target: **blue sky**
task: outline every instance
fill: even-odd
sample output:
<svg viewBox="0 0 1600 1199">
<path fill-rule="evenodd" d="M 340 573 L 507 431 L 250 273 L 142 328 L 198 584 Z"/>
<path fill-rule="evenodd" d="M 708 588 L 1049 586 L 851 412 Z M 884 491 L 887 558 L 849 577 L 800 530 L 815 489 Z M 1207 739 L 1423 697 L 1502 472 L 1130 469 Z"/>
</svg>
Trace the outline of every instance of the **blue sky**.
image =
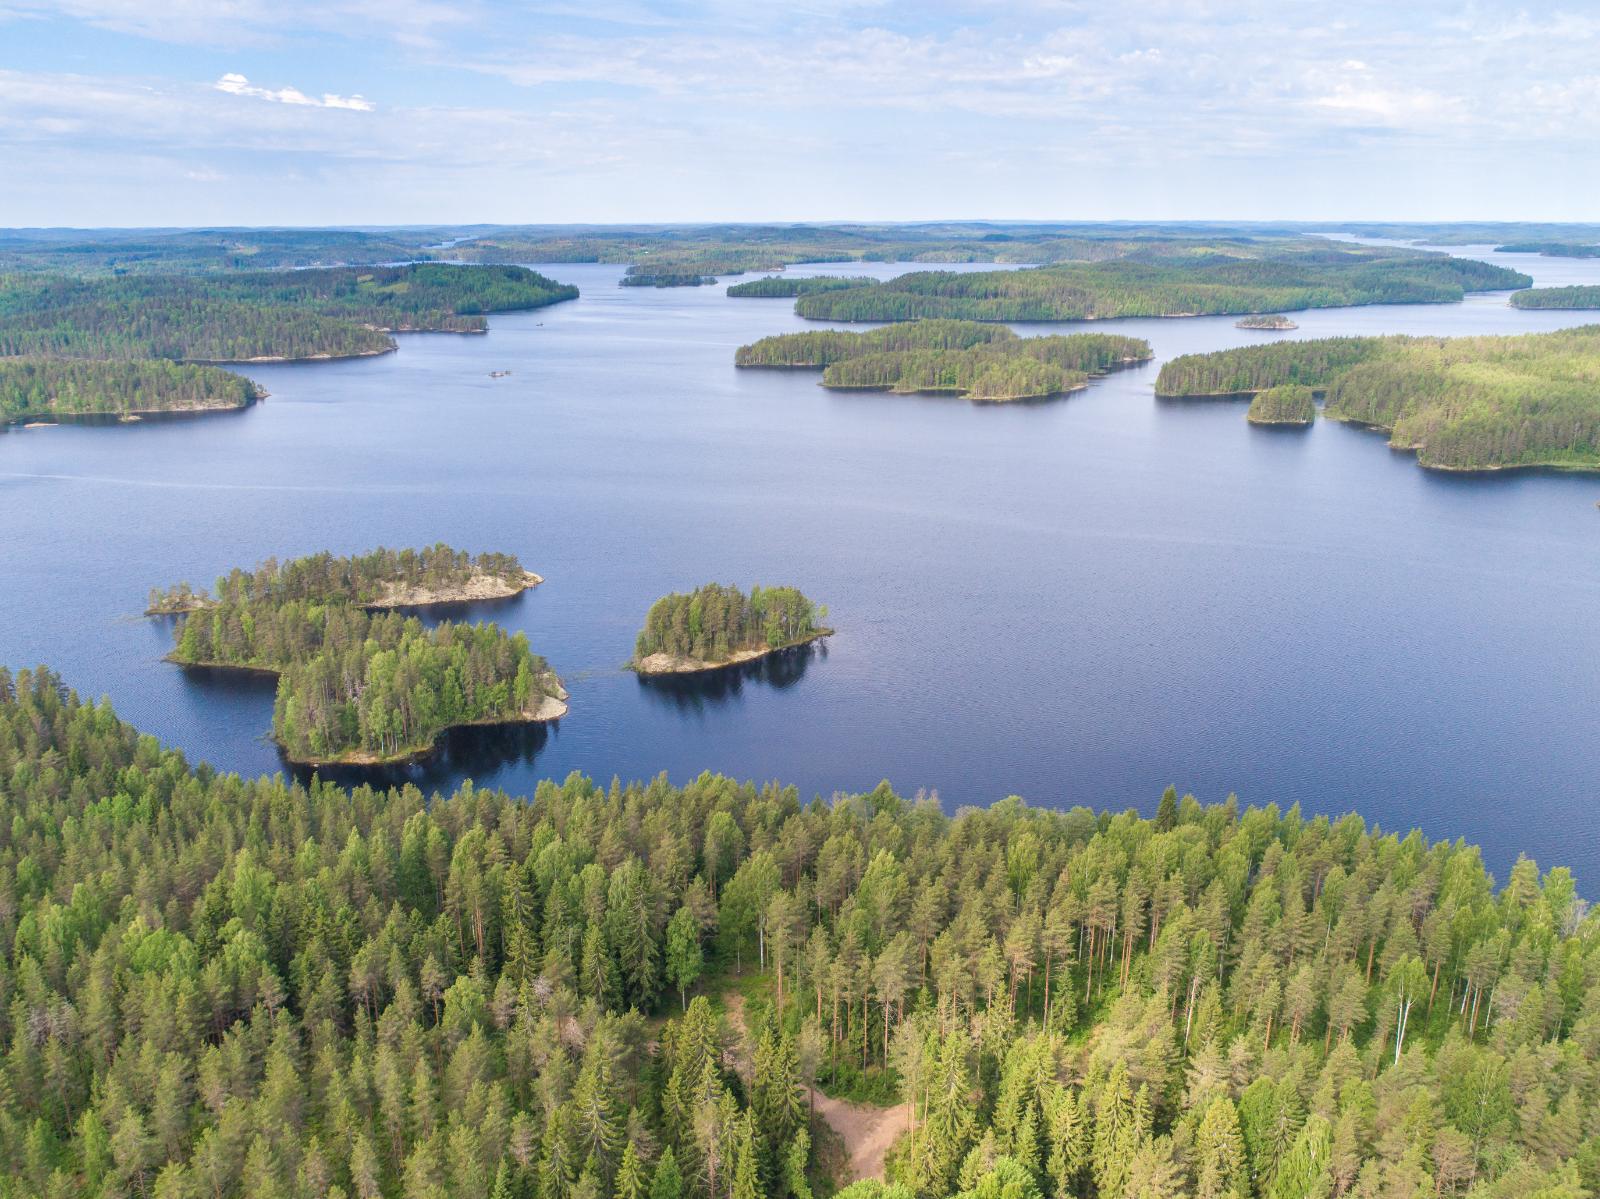
<svg viewBox="0 0 1600 1199">
<path fill-rule="evenodd" d="M 636 0 L 509 4 L 478 0 L 0 0 L 0 225 L 274 224 L 984 218 L 1009 219 L 1345 218 L 1594 220 L 1600 217 L 1600 4 L 1210 0 L 952 2 L 871 0 L 668 3 Z"/>
</svg>

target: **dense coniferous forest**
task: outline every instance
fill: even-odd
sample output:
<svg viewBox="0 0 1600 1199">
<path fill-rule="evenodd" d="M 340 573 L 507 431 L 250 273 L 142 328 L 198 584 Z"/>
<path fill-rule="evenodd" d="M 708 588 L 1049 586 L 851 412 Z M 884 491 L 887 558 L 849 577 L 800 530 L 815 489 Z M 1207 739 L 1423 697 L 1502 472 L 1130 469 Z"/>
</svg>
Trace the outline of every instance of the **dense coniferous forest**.
<svg viewBox="0 0 1600 1199">
<path fill-rule="evenodd" d="M 1314 389 L 1304 384 L 1283 384 L 1261 390 L 1255 394 L 1247 414 L 1247 419 L 1252 423 L 1262 425 L 1308 425 L 1314 422 L 1316 411 Z"/>
<path fill-rule="evenodd" d="M 544 782 L 529 802 L 465 785 L 451 797 L 240 778 L 189 764 L 40 670 L 0 679 L 0 1196 L 369 1199 L 810 1199 L 830 1186 L 815 1170 L 807 1085 L 902 1099 L 888 1183 L 857 1183 L 850 1199 L 1438 1199 L 1584 1199 L 1600 1184 L 1600 929 L 1566 872 L 1519 861 L 1498 890 L 1474 847 L 1383 833 L 1361 822 L 1163 796 L 1154 816 L 1032 809 L 1015 799 L 949 816 L 935 803 L 877 791 L 804 806 L 795 790 L 704 775 L 685 786 Z"/>
<path fill-rule="evenodd" d="M 1513 307 L 1529 309 L 1589 309 L 1600 308 L 1600 285 L 1536 288 L 1514 293 L 1510 301 Z"/>
<path fill-rule="evenodd" d="M 151 360 L 128 362 L 73 361 L 30 358 L 0 358 L 0 423 L 48 421 L 61 417 L 109 415 L 119 416 L 241 408 L 264 395 L 256 383 L 221 368 Z"/>
<path fill-rule="evenodd" d="M 870 284 L 872 280 L 854 276 L 838 276 L 821 275 L 806 277 L 774 276 L 731 285 L 726 294 L 731 298 L 791 298 L 817 292 L 838 290 Z"/>
<path fill-rule="evenodd" d="M 823 367 L 823 385 L 830 388 L 952 393 L 969 399 L 993 402 L 1050 397 L 1087 386 L 1089 377 L 1151 358 L 1148 342 L 1120 335 L 1092 334 L 1023 338 L 1005 327 L 978 322 L 931 319 L 899 323 L 860 333 L 821 331 L 773 336 L 736 350 L 735 364 L 742 367 Z"/>
<path fill-rule="evenodd" d="M 538 307 L 576 297 L 578 291 L 520 267 L 466 268 L 444 265 L 405 266 L 203 275 L 147 275 L 97 279 L 18 275 L 0 277 L 0 356 L 29 354 L 115 360 L 153 358 L 212 362 L 325 357 L 384 352 L 395 345 L 387 331 L 482 332 L 486 313 Z"/>
<path fill-rule="evenodd" d="M 525 574 L 512 556 L 490 555 L 474 561 L 441 545 L 420 554 L 382 550 L 359 558 L 337 559 L 325 554 L 226 576 L 218 582 L 216 596 L 194 592 L 186 585 L 151 593 L 151 613 L 179 613 L 170 660 L 185 665 L 270 672 L 278 676 L 273 735 L 293 762 L 391 761 L 427 751 L 445 729 L 464 725 L 552 719 L 564 713 L 565 690 L 544 659 L 532 653 L 523 634 L 511 635 L 497 625 L 441 622 L 431 627 L 396 612 L 372 612 L 362 605 L 379 606 L 418 594 L 443 594 L 497 571 L 508 593 L 525 585 Z"/>
<path fill-rule="evenodd" d="M 366 606 L 418 606 L 423 603 L 485 597 L 468 595 L 475 583 L 497 583 L 507 595 L 524 588 L 537 577 L 528 572 L 514 554 L 486 553 L 475 556 L 441 543 L 420 550 L 380 548 L 364 555 L 338 556 L 325 552 L 281 562 L 271 557 L 251 572 L 236 568 L 216 581 L 214 593 L 195 589 L 188 583 L 151 591 L 147 615 L 180 613 L 220 603 L 239 605 L 267 605 L 298 601 Z"/>
<path fill-rule="evenodd" d="M 1389 433 L 1392 447 L 1416 451 L 1420 464 L 1436 469 L 1481 470 L 1537 466 L 1587 470 L 1600 469 L 1600 324 L 1541 334 L 1452 338 L 1383 337 L 1290 341 L 1176 358 L 1163 365 L 1155 386 L 1159 395 L 1240 395 L 1291 383 L 1326 392 L 1325 416 L 1365 424 Z"/>
<path fill-rule="evenodd" d="M 648 612 L 645 624 L 637 637 L 633 666 L 639 670 L 672 669 L 686 661 L 698 665 L 715 664 L 808 642 L 832 632 L 825 627 L 826 611 L 793 587 L 753 587 L 747 596 L 739 588 L 712 583 L 698 587 L 688 594 L 674 593 L 657 600 Z"/>
<path fill-rule="evenodd" d="M 993 272 L 916 272 L 871 286 L 800 296 L 795 312 L 809 319 L 844 321 L 889 321 L 931 317 L 997 321 L 1045 321 L 1136 316 L 1182 316 L 1373 304 L 1460 301 L 1468 291 L 1529 287 L 1530 277 L 1477 261 L 1400 251 L 1299 244 L 1222 243 L 1212 247 L 1160 247 L 1108 261 Z"/>
</svg>

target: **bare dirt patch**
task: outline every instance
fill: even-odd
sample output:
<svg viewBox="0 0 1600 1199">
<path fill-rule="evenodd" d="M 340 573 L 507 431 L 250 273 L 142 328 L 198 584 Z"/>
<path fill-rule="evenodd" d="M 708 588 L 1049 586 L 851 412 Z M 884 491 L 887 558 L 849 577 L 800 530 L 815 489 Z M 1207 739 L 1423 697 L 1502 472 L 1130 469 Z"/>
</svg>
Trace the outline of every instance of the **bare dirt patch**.
<svg viewBox="0 0 1600 1199">
<path fill-rule="evenodd" d="M 816 1115 L 821 1118 L 841 1141 L 848 1159 L 847 1171 L 840 1184 L 867 1178 L 883 1180 L 886 1156 L 893 1143 L 907 1129 L 908 1109 L 906 1104 L 883 1107 L 855 1103 L 831 1097 L 812 1087 L 809 1095 Z M 730 991 L 724 998 L 728 1021 L 736 1043 L 729 1049 L 730 1065 L 748 1083 L 753 1069 L 748 1030 L 744 1016 L 744 996 Z"/>
</svg>

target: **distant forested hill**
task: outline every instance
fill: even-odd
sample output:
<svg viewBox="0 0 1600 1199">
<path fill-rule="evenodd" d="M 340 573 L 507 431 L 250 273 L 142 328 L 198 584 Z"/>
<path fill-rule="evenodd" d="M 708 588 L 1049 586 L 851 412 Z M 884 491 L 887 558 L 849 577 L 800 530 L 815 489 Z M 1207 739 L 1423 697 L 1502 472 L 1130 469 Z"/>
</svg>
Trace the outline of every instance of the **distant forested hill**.
<svg viewBox="0 0 1600 1199">
<path fill-rule="evenodd" d="M 1325 416 L 1365 424 L 1389 433 L 1393 447 L 1416 451 L 1420 464 L 1438 469 L 1479 470 L 1535 466 L 1600 471 L 1600 324 L 1542 334 L 1449 338 L 1384 337 L 1288 341 L 1176 358 L 1163 365 L 1156 384 L 1157 394 L 1171 396 L 1230 396 L 1298 386 L 1326 393 Z"/>
</svg>

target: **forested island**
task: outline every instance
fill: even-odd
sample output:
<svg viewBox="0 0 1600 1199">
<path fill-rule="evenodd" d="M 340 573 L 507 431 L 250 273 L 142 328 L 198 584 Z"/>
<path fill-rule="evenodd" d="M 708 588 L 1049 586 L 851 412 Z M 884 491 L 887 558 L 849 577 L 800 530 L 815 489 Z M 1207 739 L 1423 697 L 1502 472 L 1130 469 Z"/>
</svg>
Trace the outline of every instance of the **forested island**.
<svg viewBox="0 0 1600 1199">
<path fill-rule="evenodd" d="M 1314 389 L 1303 384 L 1284 384 L 1261 390 L 1255 394 L 1247 413 L 1247 419 L 1252 424 L 1268 426 L 1308 426 L 1314 422 L 1316 413 Z"/>
<path fill-rule="evenodd" d="M 711 285 L 717 282 L 715 276 L 691 271 L 642 269 L 631 267 L 620 281 L 621 286 L 664 288 Z"/>
<path fill-rule="evenodd" d="M 1520 860 L 1498 886 L 1475 846 L 1371 829 L 1362 821 L 1162 795 L 1153 815 L 1030 808 L 1017 798 L 955 814 L 878 789 L 806 804 L 795 789 L 715 777 L 602 786 L 575 774 L 524 799 L 464 784 L 453 796 L 255 779 L 193 765 L 41 671 L 0 672 L 0 1131 L 0 1193 L 8 1198 L 288 1199 L 824 1199 L 849 1178 L 830 1119 L 842 1094 L 891 1102 L 886 1176 L 842 1191 L 850 1199 L 1425 1199 L 1586 1199 L 1600 1184 L 1600 927 L 1567 872 Z"/>
<path fill-rule="evenodd" d="M 532 653 L 524 634 L 510 634 L 493 623 L 465 624 L 446 621 L 430 627 L 398 612 L 371 610 L 404 605 L 444 602 L 483 592 L 485 579 L 506 596 L 528 585 L 530 577 L 511 556 L 495 555 L 473 561 L 441 545 L 420 555 L 382 550 L 360 558 L 337 559 L 325 554 L 281 565 L 268 561 L 254 572 L 236 571 L 218 581 L 215 595 L 194 592 L 186 585 L 151 593 L 150 613 L 179 615 L 170 660 L 184 666 L 260 672 L 278 676 L 272 733 L 287 758 L 294 763 L 371 765 L 408 759 L 426 753 L 445 729 L 469 725 L 549 721 L 566 714 L 565 690 L 544 659 Z"/>
<path fill-rule="evenodd" d="M 745 663 L 831 635 L 825 607 L 818 606 L 793 587 L 753 587 L 747 597 L 739 588 L 709 583 L 686 594 L 674 593 L 655 601 L 638 636 L 630 667 L 642 676 L 695 673 Z"/>
<path fill-rule="evenodd" d="M 1112 260 L 993 272 L 915 272 L 868 286 L 799 296 L 795 310 L 802 318 L 837 321 L 891 321 L 930 317 L 996 321 L 1057 321 L 1139 316 L 1172 317 L 1372 304 L 1457 302 L 1468 292 L 1530 287 L 1531 277 L 1493 265 L 1436 254 L 1313 243 L 1235 243 L 1207 247 L 1161 247 Z"/>
<path fill-rule="evenodd" d="M 793 298 L 818 292 L 839 290 L 871 284 L 873 280 L 856 276 L 840 276 L 821 275 L 805 277 L 774 276 L 730 285 L 725 293 L 731 298 Z"/>
<path fill-rule="evenodd" d="M 110 417 L 125 419 L 168 413 L 193 413 L 243 408 L 266 395 L 254 382 L 221 368 L 152 360 L 113 362 L 27 358 L 0 358 L 0 424 L 46 422 L 77 418 Z"/>
<path fill-rule="evenodd" d="M 1003 326 L 979 322 L 931 319 L 896 323 L 865 332 L 818 331 L 772 336 L 736 350 L 736 366 L 823 369 L 822 386 L 839 390 L 884 390 L 901 393 L 946 393 L 985 403 L 1048 398 L 1086 387 L 1091 377 L 1151 359 L 1152 350 L 1144 340 L 1105 333 L 1023 338 Z"/>
<path fill-rule="evenodd" d="M 1514 293 L 1510 299 L 1511 306 L 1527 309 L 1600 309 L 1600 285 L 1575 285 L 1559 287 L 1535 288 Z"/>
<path fill-rule="evenodd" d="M 1439 470 L 1481 471 L 1528 467 L 1600 471 L 1600 380 L 1593 367 L 1600 350 L 1600 324 L 1540 334 L 1456 338 L 1380 337 L 1287 341 L 1175 358 L 1162 366 L 1155 389 L 1162 396 L 1237 397 L 1295 384 L 1325 394 L 1324 416 L 1386 431 L 1393 448 L 1416 452 L 1420 465 Z"/>
<path fill-rule="evenodd" d="M 1244 317 L 1235 323 L 1235 328 L 1264 331 L 1290 331 L 1299 328 L 1295 321 L 1282 314 L 1253 314 Z"/>
</svg>

